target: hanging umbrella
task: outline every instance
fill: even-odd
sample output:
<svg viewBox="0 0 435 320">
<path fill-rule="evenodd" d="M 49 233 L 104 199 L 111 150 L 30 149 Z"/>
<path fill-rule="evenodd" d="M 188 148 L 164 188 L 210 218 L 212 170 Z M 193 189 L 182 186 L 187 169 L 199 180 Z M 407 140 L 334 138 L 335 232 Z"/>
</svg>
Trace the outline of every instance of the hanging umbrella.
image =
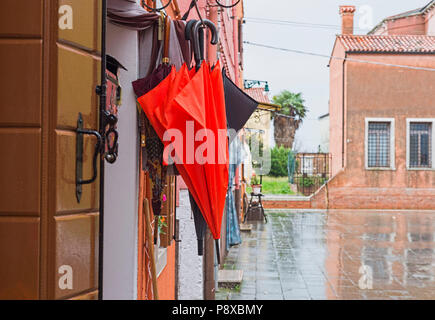
<svg viewBox="0 0 435 320">
<path fill-rule="evenodd" d="M 208 189 L 209 196 L 211 201 L 215 219 L 211 224 L 218 225 L 218 230 L 212 235 L 215 239 L 219 238 L 214 234 L 220 231 L 224 209 L 228 182 L 228 161 L 227 126 L 224 92 L 222 74 L 220 70 L 220 63 L 213 67 L 213 72 L 208 64 L 203 65 L 204 57 L 203 44 L 204 38 L 203 25 L 208 26 L 212 31 L 212 44 L 217 44 L 218 38 L 217 30 L 212 22 L 204 18 L 202 21 L 193 20 L 188 22 L 186 29 L 186 38 L 193 40 L 195 59 L 197 65 L 196 70 L 203 68 L 206 75 L 204 78 L 206 91 L 205 95 L 207 99 L 205 111 L 206 117 L 206 127 L 212 131 L 216 139 L 223 131 L 223 139 L 217 140 L 219 145 L 215 150 L 217 152 L 205 168 L 205 173 L 207 181 L 212 188 Z M 191 197 L 192 209 L 194 213 L 195 226 L 197 226 L 198 248 L 202 247 L 205 233 L 204 219 L 201 219 L 201 213 L 199 208 Z M 219 265 L 220 263 L 219 242 L 216 240 L 216 254 Z M 194 70 L 189 74 L 192 76 Z M 207 216 L 206 212 L 203 216 Z"/>
<path fill-rule="evenodd" d="M 207 225 L 200 208 L 196 203 L 194 193 L 196 192 L 190 187 L 189 196 L 192 210 L 198 244 L 198 254 L 203 256 L 204 242 L 205 235 L 206 233 Z M 196 40 L 194 49 L 196 63 L 199 68 L 203 60 L 204 52 L 200 49 L 203 48 L 204 34 L 203 30 L 199 28 L 200 23 L 196 20 L 192 20 L 187 23 L 185 30 L 185 36 L 186 40 Z M 206 19 L 203 21 L 205 25 L 209 26 L 215 36 L 212 40 L 212 43 L 217 44 L 217 32 L 213 23 Z M 214 180 L 210 175 L 210 171 L 214 171 L 210 167 L 205 177 L 210 181 L 210 185 L 215 185 Z M 189 77 L 192 78 L 195 74 L 197 69 L 195 68 L 189 71 Z M 219 247 L 216 245 L 218 259 L 219 261 Z M 207 97 L 212 97 L 213 95 L 210 91 Z M 213 196 L 214 192 L 212 190 L 208 195 Z M 217 212 L 222 209 L 218 207 Z"/>
<path fill-rule="evenodd" d="M 216 113 L 212 113 L 211 110 L 219 109 L 218 115 L 225 115 L 225 110 L 223 92 L 223 81 L 214 85 L 221 89 L 213 91 L 211 81 L 210 66 L 202 62 L 198 71 L 190 78 L 187 68 L 183 67 L 178 74 L 181 79 L 180 83 L 187 80 L 188 82 L 175 97 L 167 94 L 170 90 L 177 91 L 171 84 L 176 78 L 177 71 L 173 70 L 169 76 L 162 83 L 149 93 L 139 98 L 138 101 L 147 115 L 162 140 L 163 140 L 164 129 L 178 129 L 186 138 L 187 132 L 186 123 L 192 123 L 195 133 L 202 129 L 209 129 L 218 137 L 217 127 L 226 131 L 226 119 L 216 118 Z M 228 162 L 228 157 L 224 158 L 224 164 L 211 164 L 207 163 L 201 164 L 188 162 L 187 147 L 183 146 L 181 150 L 176 148 L 179 158 L 184 160 L 183 164 L 177 163 L 177 168 L 187 185 L 215 239 L 219 239 L 223 212 L 220 208 L 223 208 L 225 200 L 225 193 L 221 196 L 221 192 L 215 192 L 227 185 L 228 171 L 224 169 Z M 195 151 L 201 146 L 202 142 L 192 141 Z M 217 99 L 212 99 L 214 92 L 223 94 Z M 214 172 L 220 168 L 221 172 Z"/>
<path fill-rule="evenodd" d="M 205 19 L 200 21 L 189 22 L 186 28 L 186 35 L 194 40 L 194 50 L 197 67 L 203 68 L 205 74 L 204 78 L 205 96 L 205 114 L 206 128 L 212 131 L 214 139 L 219 138 L 219 134 L 223 132 L 223 139 L 218 139 L 214 142 L 220 144 L 213 149 L 218 152 L 210 156 L 207 152 L 207 159 L 208 163 L 205 167 L 205 173 L 209 188 L 209 197 L 214 211 L 215 225 L 219 225 L 219 235 L 224 209 L 228 178 L 228 147 L 226 133 L 227 131 L 223 82 L 219 61 L 212 72 L 208 64 L 203 63 L 204 59 L 203 45 L 204 33 L 202 27 L 207 25 L 212 31 L 212 35 L 217 35 L 214 24 L 210 21 Z M 218 242 L 216 242 L 217 255 L 219 260 L 219 249 Z M 211 41 L 217 44 L 217 37 Z M 215 240 L 219 238 L 214 235 Z"/>
<path fill-rule="evenodd" d="M 154 128 L 148 125 L 149 119 L 145 117 L 141 114 L 141 124 L 144 129 L 142 133 L 145 137 L 145 148 L 142 148 L 142 164 L 143 168 L 148 170 L 151 179 L 152 197 L 151 203 L 153 210 L 153 214 L 157 216 L 161 214 L 162 202 L 162 195 L 166 181 L 167 171 L 167 167 L 162 165 L 163 146 Z M 139 97 L 154 89 L 164 79 L 170 74 L 171 68 L 169 64 L 169 46 L 170 24 L 170 19 L 166 17 L 165 24 L 165 36 L 163 42 L 163 52 L 162 63 L 146 77 L 135 81 L 132 83 L 136 96 Z"/>
<path fill-rule="evenodd" d="M 222 71 L 223 75 L 223 78 L 225 94 L 225 98 L 226 112 L 228 124 L 228 129 L 234 130 L 230 137 L 230 144 L 236 136 L 235 132 L 236 133 L 243 128 L 246 123 L 254 112 L 258 107 L 259 103 L 249 96 L 227 77 L 226 73 Z"/>
</svg>

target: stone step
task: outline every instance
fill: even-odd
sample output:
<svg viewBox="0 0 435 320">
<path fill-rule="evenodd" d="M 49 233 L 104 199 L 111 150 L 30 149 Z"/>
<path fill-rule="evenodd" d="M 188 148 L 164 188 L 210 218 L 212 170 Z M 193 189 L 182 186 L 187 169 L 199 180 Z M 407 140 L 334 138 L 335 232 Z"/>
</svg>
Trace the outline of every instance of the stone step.
<svg viewBox="0 0 435 320">
<path fill-rule="evenodd" d="M 241 284 L 243 279 L 243 270 L 219 270 L 218 273 L 218 286 L 224 288 L 233 288 L 236 286 Z"/>
<path fill-rule="evenodd" d="M 253 227 L 252 224 L 240 224 L 240 231 L 243 232 L 251 232 Z"/>
<path fill-rule="evenodd" d="M 288 201 L 265 200 L 263 203 L 264 208 L 269 209 L 307 209 L 311 208 L 311 204 L 310 201 L 302 200 L 304 201 Z"/>
</svg>

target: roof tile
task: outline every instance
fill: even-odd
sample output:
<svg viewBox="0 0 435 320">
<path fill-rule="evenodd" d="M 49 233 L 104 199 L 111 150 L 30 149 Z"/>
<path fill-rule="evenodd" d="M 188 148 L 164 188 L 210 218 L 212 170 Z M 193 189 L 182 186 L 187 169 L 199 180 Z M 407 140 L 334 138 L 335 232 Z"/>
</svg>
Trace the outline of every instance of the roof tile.
<svg viewBox="0 0 435 320">
<path fill-rule="evenodd" d="M 338 38 L 344 46 L 347 52 L 369 52 L 392 53 L 435 53 L 435 36 L 417 35 L 371 35 L 340 35 Z"/>
<path fill-rule="evenodd" d="M 244 92 L 259 103 L 262 104 L 260 103 L 270 104 L 271 102 L 268 95 L 266 94 L 265 93 L 264 88 L 251 88 L 247 89 L 244 89 Z"/>
</svg>

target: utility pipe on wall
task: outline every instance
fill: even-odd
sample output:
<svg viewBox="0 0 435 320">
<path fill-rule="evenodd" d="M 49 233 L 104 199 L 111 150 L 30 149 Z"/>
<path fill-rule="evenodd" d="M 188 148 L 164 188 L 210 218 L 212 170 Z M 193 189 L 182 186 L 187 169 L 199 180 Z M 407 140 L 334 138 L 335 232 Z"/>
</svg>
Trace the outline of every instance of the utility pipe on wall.
<svg viewBox="0 0 435 320">
<path fill-rule="evenodd" d="M 104 113 L 106 105 L 106 92 L 107 88 L 106 73 L 106 36 L 107 4 L 107 0 L 102 0 L 102 22 L 101 28 L 102 32 L 101 41 L 101 85 L 98 92 L 100 96 L 99 109 L 99 127 L 101 136 L 104 136 L 105 130 L 105 122 Z M 103 268 L 104 236 L 104 172 L 105 158 L 100 156 L 100 175 L 99 198 L 99 246 L 98 269 L 98 299 L 103 301 Z"/>
<path fill-rule="evenodd" d="M 236 6 L 232 8 L 233 22 L 233 40 L 234 58 L 234 62 L 235 82 L 240 88 L 242 82 L 240 78 L 239 65 L 239 56 L 238 52 L 239 42 L 238 35 L 239 37 L 238 26 L 239 28 L 238 6 Z"/>
</svg>

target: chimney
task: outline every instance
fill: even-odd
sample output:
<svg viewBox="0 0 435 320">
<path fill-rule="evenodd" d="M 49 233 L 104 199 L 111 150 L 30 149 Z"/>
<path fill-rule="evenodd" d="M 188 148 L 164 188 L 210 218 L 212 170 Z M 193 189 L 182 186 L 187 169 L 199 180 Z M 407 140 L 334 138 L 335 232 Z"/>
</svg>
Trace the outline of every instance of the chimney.
<svg viewBox="0 0 435 320">
<path fill-rule="evenodd" d="M 340 14 L 342 18 L 342 35 L 353 35 L 354 31 L 354 14 L 356 10 L 356 7 L 351 5 L 343 5 L 345 6 L 340 6 Z"/>
</svg>

